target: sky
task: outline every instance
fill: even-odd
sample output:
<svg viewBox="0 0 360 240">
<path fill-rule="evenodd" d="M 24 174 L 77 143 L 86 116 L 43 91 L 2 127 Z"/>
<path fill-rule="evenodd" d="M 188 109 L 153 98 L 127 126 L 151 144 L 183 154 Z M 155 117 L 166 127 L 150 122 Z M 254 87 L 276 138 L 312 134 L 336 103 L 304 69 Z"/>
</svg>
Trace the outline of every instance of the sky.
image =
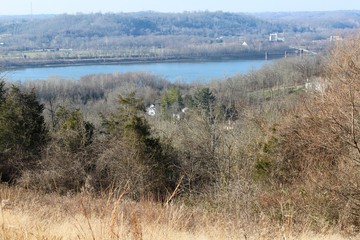
<svg viewBox="0 0 360 240">
<path fill-rule="evenodd" d="M 83 13 L 96 13 L 100 12 L 105 13 L 110 12 L 114 13 L 123 12 L 154 11 L 161 12 L 207 11 L 242 12 L 263 12 L 304 11 L 321 11 L 344 10 L 360 10 L 360 0 L 266 0 L 0 0 L 0 15 L 17 15 L 42 14 L 59 14 L 66 13 L 70 14 Z"/>
</svg>

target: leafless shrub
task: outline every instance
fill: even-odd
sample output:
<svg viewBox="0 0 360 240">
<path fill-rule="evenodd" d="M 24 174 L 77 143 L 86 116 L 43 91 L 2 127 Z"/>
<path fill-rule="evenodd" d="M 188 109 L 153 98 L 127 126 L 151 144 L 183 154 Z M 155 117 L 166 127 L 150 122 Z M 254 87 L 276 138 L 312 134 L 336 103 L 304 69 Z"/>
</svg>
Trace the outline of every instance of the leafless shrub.
<svg viewBox="0 0 360 240">
<path fill-rule="evenodd" d="M 280 150 L 282 158 L 278 165 L 282 178 L 288 180 L 293 184 L 298 184 L 302 186 L 304 193 L 312 195 L 304 200 L 310 202 L 313 207 L 309 208 L 314 215 L 318 214 L 331 223 L 359 225 L 359 215 L 358 215 L 360 196 L 358 188 L 359 180 L 358 174 L 360 161 L 360 147 L 359 143 L 360 137 L 360 65 L 359 38 L 339 44 L 332 50 L 323 79 L 327 80 L 322 91 L 313 92 L 305 95 L 303 101 L 284 121 L 280 130 L 282 144 Z"/>
</svg>

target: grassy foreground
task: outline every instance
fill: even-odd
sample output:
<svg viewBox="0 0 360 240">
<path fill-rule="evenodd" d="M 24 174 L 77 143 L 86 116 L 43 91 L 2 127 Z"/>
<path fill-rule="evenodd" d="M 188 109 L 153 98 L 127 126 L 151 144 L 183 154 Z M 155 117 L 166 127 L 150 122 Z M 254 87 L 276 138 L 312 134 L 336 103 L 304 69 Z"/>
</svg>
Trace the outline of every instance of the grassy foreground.
<svg viewBox="0 0 360 240">
<path fill-rule="evenodd" d="M 126 200 L 121 194 L 116 195 L 112 193 L 96 198 L 86 194 L 63 196 L 52 194 L 44 194 L 15 187 L 9 187 L 5 185 L 0 185 L 0 194 L 2 201 L 0 220 L 0 239 L 9 239 L 13 240 L 20 239 L 132 239 L 136 240 L 145 239 L 190 239 L 194 240 L 201 239 L 352 239 L 356 239 L 360 236 L 347 237 L 336 234 L 336 229 L 327 229 L 319 230 L 324 234 L 315 234 L 306 230 L 306 226 L 300 232 L 293 230 L 293 226 L 289 225 L 279 226 L 270 222 L 260 220 L 256 223 L 251 223 L 234 220 L 216 213 L 211 214 L 199 208 L 189 208 L 182 204 L 178 203 L 163 205 L 150 200 L 144 200 L 135 203 Z"/>
</svg>

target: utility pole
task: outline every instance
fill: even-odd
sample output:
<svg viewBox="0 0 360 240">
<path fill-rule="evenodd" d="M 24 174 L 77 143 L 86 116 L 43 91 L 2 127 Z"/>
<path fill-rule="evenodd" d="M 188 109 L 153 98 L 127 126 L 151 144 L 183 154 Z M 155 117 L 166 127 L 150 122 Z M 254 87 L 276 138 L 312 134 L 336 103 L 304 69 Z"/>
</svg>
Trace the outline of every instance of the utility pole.
<svg viewBox="0 0 360 240">
<path fill-rule="evenodd" d="M 31 1 L 30 3 L 30 16 L 31 22 L 33 19 L 33 6 Z"/>
</svg>

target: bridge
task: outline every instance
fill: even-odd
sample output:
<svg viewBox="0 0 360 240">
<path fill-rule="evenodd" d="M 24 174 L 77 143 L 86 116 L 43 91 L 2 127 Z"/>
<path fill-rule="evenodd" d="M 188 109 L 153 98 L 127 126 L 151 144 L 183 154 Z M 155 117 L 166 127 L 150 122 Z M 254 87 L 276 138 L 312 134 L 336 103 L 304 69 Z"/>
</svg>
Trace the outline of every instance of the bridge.
<svg viewBox="0 0 360 240">
<path fill-rule="evenodd" d="M 290 46 L 288 49 L 281 51 L 277 51 L 273 52 L 269 51 L 270 52 L 265 52 L 265 60 L 267 60 L 269 58 L 281 58 L 282 56 L 286 58 L 286 57 L 293 56 L 303 56 L 304 54 L 307 55 L 313 56 L 317 55 L 317 53 L 313 51 L 307 49 L 303 47 L 294 46 Z"/>
<path fill-rule="evenodd" d="M 294 49 L 300 52 L 301 53 L 306 53 L 312 55 L 317 55 L 317 53 L 313 51 L 306 49 L 302 47 L 292 46 L 290 46 L 290 49 Z"/>
</svg>

